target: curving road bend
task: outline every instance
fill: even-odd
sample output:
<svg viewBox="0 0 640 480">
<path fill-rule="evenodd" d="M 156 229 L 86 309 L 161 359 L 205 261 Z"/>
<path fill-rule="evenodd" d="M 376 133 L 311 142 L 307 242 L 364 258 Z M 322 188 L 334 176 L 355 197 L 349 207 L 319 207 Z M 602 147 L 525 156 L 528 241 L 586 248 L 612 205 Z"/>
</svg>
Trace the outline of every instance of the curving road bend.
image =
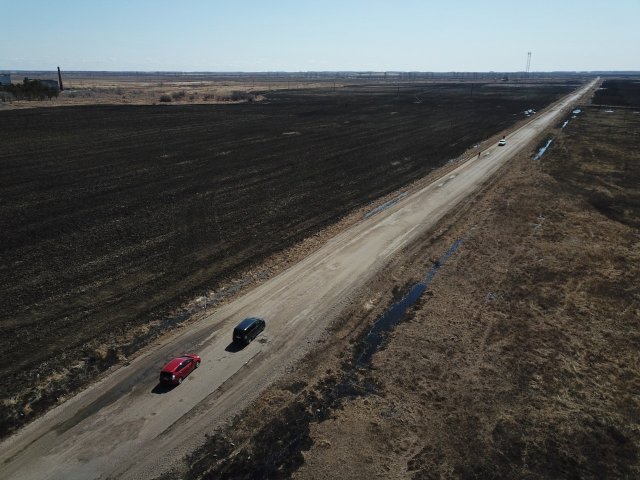
<svg viewBox="0 0 640 480">
<path fill-rule="evenodd" d="M 538 138 L 539 133 L 560 120 L 561 116 L 597 83 L 597 79 L 551 106 L 508 136 L 506 146 L 487 148 L 480 157 L 469 160 L 442 178 L 406 197 L 390 208 L 364 220 L 338 235 L 309 257 L 241 297 L 186 328 L 37 420 L 0 444 L 0 479 L 29 479 L 152 478 L 160 474 L 201 442 L 205 433 L 222 424 L 243 408 L 313 346 L 348 302 L 351 294 L 363 285 L 401 249 L 431 229 L 450 209 L 476 190 L 513 156 Z M 200 368 L 192 373 L 180 387 L 167 391 L 157 388 L 158 372 L 167 359 L 188 351 L 199 353 L 203 360 Z M 237 351 L 230 347 L 232 327 L 245 316 L 261 316 L 268 322 L 265 332 L 247 347 Z"/>
</svg>

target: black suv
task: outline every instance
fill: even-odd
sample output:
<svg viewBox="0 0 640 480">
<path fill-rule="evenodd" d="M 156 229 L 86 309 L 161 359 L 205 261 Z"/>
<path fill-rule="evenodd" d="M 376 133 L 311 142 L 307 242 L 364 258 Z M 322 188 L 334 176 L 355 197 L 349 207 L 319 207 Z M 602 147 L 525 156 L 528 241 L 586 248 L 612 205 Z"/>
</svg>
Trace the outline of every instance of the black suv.
<svg viewBox="0 0 640 480">
<path fill-rule="evenodd" d="M 243 320 L 234 328 L 233 335 L 233 342 L 240 344 L 247 344 L 257 337 L 257 335 L 265 329 L 265 321 L 261 318 L 250 317 Z"/>
</svg>

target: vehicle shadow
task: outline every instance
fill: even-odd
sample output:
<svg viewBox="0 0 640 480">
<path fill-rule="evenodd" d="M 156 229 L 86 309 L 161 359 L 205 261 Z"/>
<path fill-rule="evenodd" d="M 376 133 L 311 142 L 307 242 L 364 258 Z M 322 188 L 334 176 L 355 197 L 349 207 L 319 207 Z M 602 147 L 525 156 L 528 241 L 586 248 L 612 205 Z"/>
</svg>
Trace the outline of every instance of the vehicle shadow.
<svg viewBox="0 0 640 480">
<path fill-rule="evenodd" d="M 151 393 L 156 394 L 163 394 L 167 393 L 171 391 L 175 388 L 175 385 L 168 385 L 160 382 L 152 389 Z"/>
<path fill-rule="evenodd" d="M 231 342 L 224 350 L 231 353 L 235 353 L 240 351 L 244 349 L 246 346 L 245 344 L 240 344 L 235 342 Z"/>
</svg>

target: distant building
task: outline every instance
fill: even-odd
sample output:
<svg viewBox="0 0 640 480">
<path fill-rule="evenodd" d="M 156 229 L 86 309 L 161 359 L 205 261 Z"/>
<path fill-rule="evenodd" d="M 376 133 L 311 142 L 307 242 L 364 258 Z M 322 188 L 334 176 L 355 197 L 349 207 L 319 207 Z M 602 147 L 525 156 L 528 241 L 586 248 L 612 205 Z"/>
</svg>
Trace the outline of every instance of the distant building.
<svg viewBox="0 0 640 480">
<path fill-rule="evenodd" d="M 10 85 L 11 83 L 11 78 L 10 74 L 0 74 L 0 85 Z"/>
</svg>

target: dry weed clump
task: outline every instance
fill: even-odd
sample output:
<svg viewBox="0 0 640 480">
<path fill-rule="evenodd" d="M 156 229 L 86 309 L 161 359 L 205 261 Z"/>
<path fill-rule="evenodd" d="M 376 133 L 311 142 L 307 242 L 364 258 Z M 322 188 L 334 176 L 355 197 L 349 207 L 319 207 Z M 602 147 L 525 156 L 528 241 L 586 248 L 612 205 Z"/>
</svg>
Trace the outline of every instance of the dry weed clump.
<svg viewBox="0 0 640 480">
<path fill-rule="evenodd" d="M 258 99 L 257 98 L 256 95 L 250 92 L 246 91 L 241 91 L 238 90 L 234 91 L 220 91 L 213 93 L 209 94 L 205 94 L 202 98 L 206 101 L 225 102 L 252 102 Z"/>
<path fill-rule="evenodd" d="M 21 392 L 13 397 L 3 400 L 3 416 L 0 425 L 0 436 L 5 436 L 9 432 L 14 430 L 17 425 L 21 425 L 31 417 L 40 414 L 52 406 L 60 403 L 97 376 L 111 367 L 127 359 L 124 353 L 127 347 L 132 348 L 132 344 L 124 344 L 116 345 L 85 345 L 83 359 L 68 367 L 59 367 L 50 371 L 46 364 L 39 369 L 44 373 L 34 372 L 34 387 L 30 390 Z"/>
<path fill-rule="evenodd" d="M 186 91 L 184 90 L 179 90 L 181 91 L 173 92 L 171 94 L 171 98 L 176 101 L 179 101 L 185 98 L 186 96 Z"/>
</svg>

